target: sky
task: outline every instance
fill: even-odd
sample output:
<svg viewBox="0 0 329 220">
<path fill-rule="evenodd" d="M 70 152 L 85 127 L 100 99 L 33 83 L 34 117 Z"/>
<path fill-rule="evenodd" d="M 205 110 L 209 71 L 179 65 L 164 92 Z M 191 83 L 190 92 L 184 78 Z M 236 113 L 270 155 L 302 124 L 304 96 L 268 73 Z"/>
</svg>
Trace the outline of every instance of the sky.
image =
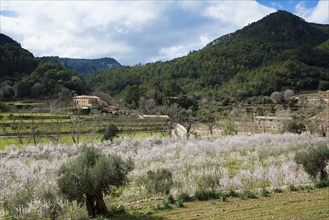
<svg viewBox="0 0 329 220">
<path fill-rule="evenodd" d="M 194 50 L 199 50 L 213 40 L 225 34 L 233 32 L 278 10 L 286 10 L 310 22 L 329 24 L 329 0 L 214 0 L 210 1 L 202 0 L 147 0 L 143 1 L 139 0 L 122 1 L 110 0 L 47 1 L 39 0 L 32 1 L 24 0 L 0 0 L 0 32 L 14 39 L 36 56 L 55 56 L 77 58 L 90 58 L 112 57 L 123 65 L 133 65 L 159 61 L 164 61 L 183 56 Z"/>
</svg>

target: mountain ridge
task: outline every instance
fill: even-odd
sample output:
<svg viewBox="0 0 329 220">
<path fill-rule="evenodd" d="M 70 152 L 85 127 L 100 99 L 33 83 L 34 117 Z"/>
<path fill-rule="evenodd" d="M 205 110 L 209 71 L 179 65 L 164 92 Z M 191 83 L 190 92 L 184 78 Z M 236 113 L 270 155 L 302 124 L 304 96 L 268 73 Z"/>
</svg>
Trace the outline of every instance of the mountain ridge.
<svg viewBox="0 0 329 220">
<path fill-rule="evenodd" d="M 51 61 L 56 62 L 67 68 L 75 70 L 77 72 L 81 75 L 87 75 L 93 72 L 95 72 L 106 69 L 118 66 L 121 66 L 121 64 L 113 58 L 107 57 L 99 58 L 95 59 L 77 58 L 72 58 L 64 57 L 66 58 L 55 56 L 43 56 L 45 57 L 40 57 L 40 59 L 46 62 L 47 62 Z"/>
<path fill-rule="evenodd" d="M 256 22 L 254 22 L 232 33 L 225 34 L 218 38 L 210 42 L 207 46 L 213 46 L 224 41 L 233 38 L 231 37 L 238 38 L 241 33 L 243 37 L 266 37 L 270 40 L 280 40 L 280 41 L 284 40 L 284 36 L 288 36 L 290 39 L 292 34 L 288 32 L 292 30 L 297 33 L 294 33 L 296 36 L 288 42 L 286 42 L 294 45 L 296 41 L 298 42 L 302 41 L 305 43 L 310 44 L 314 46 L 317 42 L 325 40 L 329 35 L 329 25 L 313 23 L 306 22 L 305 20 L 297 16 L 286 11 L 280 10 L 276 12 L 268 15 Z M 313 37 L 319 35 L 319 39 L 315 39 L 311 42 L 305 42 L 302 38 L 310 37 L 308 32 L 312 32 Z M 304 36 L 296 35 L 299 32 L 304 33 L 304 34 L 309 36 Z M 285 31 L 280 34 L 280 28 Z M 299 30 L 305 28 L 307 32 Z M 288 28 L 283 26 L 290 24 Z M 292 27 L 296 24 L 297 28 Z M 278 37 L 282 37 L 283 39 L 278 39 Z M 267 32 L 271 32 L 270 36 Z M 324 32 L 327 36 L 323 36 Z M 259 27 L 260 23 L 263 26 Z M 259 31 L 260 28 L 263 31 Z M 271 39 L 271 34 L 273 37 Z M 275 29 L 271 28 L 275 27 Z M 258 26 L 255 28 L 253 27 Z"/>
<path fill-rule="evenodd" d="M 13 44 L 17 46 L 21 47 L 21 45 L 19 43 L 8 36 L 4 34 L 0 33 L 0 46 L 2 46 L 6 44 Z"/>
<path fill-rule="evenodd" d="M 281 66 L 277 60 L 283 52 L 296 49 L 304 45 L 312 49 L 304 49 L 305 53 L 326 54 L 328 51 L 312 50 L 317 46 L 329 39 L 329 25 L 324 25 L 309 23 L 291 13 L 283 11 L 277 11 L 235 32 L 216 39 L 200 50 L 192 52 L 185 56 L 165 62 L 150 63 L 139 67 L 120 67 L 90 75 L 86 80 L 93 88 L 123 97 L 127 96 L 133 87 L 140 92 L 140 97 L 147 95 L 150 90 L 158 91 L 162 95 L 160 99 L 163 104 L 170 97 L 181 95 L 193 96 L 197 99 L 205 98 L 219 100 L 228 99 L 232 102 L 239 101 L 255 96 L 269 95 L 274 91 L 289 87 L 293 89 L 307 89 L 309 80 L 313 87 L 321 88 L 318 86 L 328 81 L 329 73 L 327 67 L 323 66 L 323 59 L 318 62 L 318 66 L 309 65 L 311 56 L 305 56 L 303 60 L 297 62 L 292 53 L 286 58 L 295 64 Z M 286 84 L 282 79 L 293 70 L 288 69 L 297 64 L 297 72 Z M 243 84 L 246 79 L 245 86 L 229 86 L 236 81 Z M 272 77 L 273 83 L 265 79 L 262 75 Z M 257 72 L 254 82 L 249 78 Z M 271 69 L 271 64 L 275 70 L 268 74 L 268 69 Z M 307 74 L 308 69 L 317 74 Z M 245 88 L 248 86 L 255 86 L 255 88 Z M 328 87 L 321 86 L 322 90 Z M 237 92 L 241 87 L 243 91 Z M 316 78 L 321 75 L 321 79 Z M 226 92 L 231 89 L 230 93 Z"/>
</svg>

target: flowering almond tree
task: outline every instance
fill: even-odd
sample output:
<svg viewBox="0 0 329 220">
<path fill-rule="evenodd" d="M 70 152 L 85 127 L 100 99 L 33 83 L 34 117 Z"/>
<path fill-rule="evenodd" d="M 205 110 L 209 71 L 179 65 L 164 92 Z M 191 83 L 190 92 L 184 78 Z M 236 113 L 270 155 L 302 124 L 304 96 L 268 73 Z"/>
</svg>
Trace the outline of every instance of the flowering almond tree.
<svg viewBox="0 0 329 220">
<path fill-rule="evenodd" d="M 19 219 L 48 219 L 52 216 L 46 213 L 53 212 L 52 206 L 60 206 L 61 210 L 58 214 L 58 219 L 69 219 L 76 214 L 88 220 L 88 212 L 83 212 L 76 202 L 69 205 L 66 200 L 79 201 L 82 206 L 86 204 L 88 189 L 94 190 L 93 197 L 98 197 L 98 204 L 102 204 L 100 198 L 105 197 L 113 187 L 126 182 L 126 175 L 131 168 L 128 158 L 132 158 L 134 162 L 134 170 L 128 174 L 130 183 L 120 196 L 122 200 L 139 198 L 149 193 L 146 187 L 147 182 L 143 181 L 150 170 L 167 169 L 172 173 L 172 185 L 169 191 L 178 193 L 183 192 L 193 194 L 199 190 L 236 190 L 253 189 L 261 187 L 281 187 L 291 185 L 312 184 L 312 179 L 305 169 L 294 160 L 296 153 L 306 151 L 319 145 L 323 145 L 329 148 L 329 137 L 321 137 L 307 133 L 297 134 L 285 133 L 276 135 L 268 134 L 259 134 L 250 136 L 242 135 L 219 137 L 212 135 L 199 139 L 161 138 L 157 137 L 143 138 L 116 138 L 111 142 L 102 142 L 89 144 L 96 148 L 89 151 L 95 151 L 95 156 L 86 157 L 92 153 L 86 153 L 85 145 L 77 144 L 71 146 L 59 143 L 55 144 L 47 144 L 27 145 L 23 147 L 7 146 L 0 153 L 0 219 L 7 219 L 10 214 L 3 208 L 5 203 L 13 204 L 13 208 L 19 211 Z M 49 190 L 56 196 L 56 200 L 51 203 L 44 203 L 44 196 Z M 91 198 L 90 213 L 98 214 L 103 210 L 96 207 L 96 200 Z M 18 192 L 28 192 L 28 200 L 17 204 Z M 119 155 L 122 159 L 113 159 L 111 155 Z M 327 161 L 324 171 L 329 172 L 329 165 Z M 57 196 L 59 192 L 66 197 Z M 57 182 L 62 181 L 60 188 Z M 87 161 L 95 161 L 88 164 Z M 315 174 L 319 175 L 319 169 Z"/>
</svg>

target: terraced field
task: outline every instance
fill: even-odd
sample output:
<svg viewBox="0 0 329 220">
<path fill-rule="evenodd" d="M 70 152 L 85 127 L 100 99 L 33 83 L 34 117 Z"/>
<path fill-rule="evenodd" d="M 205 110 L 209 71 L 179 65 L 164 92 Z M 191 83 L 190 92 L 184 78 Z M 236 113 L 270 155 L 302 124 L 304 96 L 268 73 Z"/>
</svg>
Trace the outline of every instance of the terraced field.
<svg viewBox="0 0 329 220">
<path fill-rule="evenodd" d="M 149 119 L 145 120 L 137 118 L 137 116 L 119 116 L 115 117 L 110 115 L 88 115 L 72 116 L 63 114 L 41 113 L 0 113 L 0 149 L 8 145 L 21 145 L 43 143 L 74 143 L 72 137 L 79 141 L 94 140 L 99 141 L 104 133 L 105 129 L 108 124 L 115 124 L 119 129 L 121 134 L 127 134 L 134 135 L 138 133 L 165 133 L 170 131 L 170 125 L 167 120 L 157 119 Z"/>
</svg>

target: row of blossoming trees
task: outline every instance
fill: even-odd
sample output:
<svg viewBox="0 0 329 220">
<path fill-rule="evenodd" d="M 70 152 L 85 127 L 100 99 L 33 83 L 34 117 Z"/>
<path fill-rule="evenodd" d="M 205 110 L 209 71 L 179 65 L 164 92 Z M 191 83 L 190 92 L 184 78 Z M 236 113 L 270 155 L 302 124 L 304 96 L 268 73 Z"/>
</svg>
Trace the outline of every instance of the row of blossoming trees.
<svg viewBox="0 0 329 220">
<path fill-rule="evenodd" d="M 119 155 L 124 161 L 133 160 L 133 166 L 123 163 L 119 165 L 110 165 L 122 169 L 122 175 L 128 174 L 129 183 L 125 187 L 120 196 L 120 200 L 124 201 L 138 197 L 146 196 L 149 192 L 144 185 L 148 184 L 144 181 L 148 172 L 165 168 L 172 173 L 172 186 L 169 192 L 176 194 L 183 192 L 191 194 L 198 190 L 236 190 L 253 189 L 267 187 L 283 187 L 291 184 L 298 185 L 312 183 L 312 178 L 303 167 L 295 162 L 296 153 L 317 145 L 321 145 L 328 148 L 329 138 L 318 137 L 307 133 L 299 135 L 286 133 L 279 135 L 262 134 L 251 136 L 240 135 L 218 138 L 190 139 L 159 138 L 155 137 L 144 139 L 134 139 L 122 138 L 111 141 L 93 145 L 97 152 L 106 155 Z M 56 145 L 42 145 L 27 147 L 21 150 L 8 146 L 5 151 L 0 153 L 0 206 L 0 219 L 5 217 L 20 218 L 78 218 L 81 214 L 78 204 L 69 202 L 63 194 L 63 185 L 69 187 L 70 184 L 82 184 L 72 175 L 72 182 L 60 183 L 59 178 L 65 174 L 65 166 L 73 160 L 80 161 L 80 152 L 86 147 L 81 145 L 70 146 L 60 144 Z M 107 167 L 105 163 L 97 172 L 100 172 Z M 94 175 L 94 171 L 85 171 L 90 175 Z M 105 202 L 109 201 L 107 196 Z M 329 170 L 328 166 L 324 169 Z"/>
</svg>

